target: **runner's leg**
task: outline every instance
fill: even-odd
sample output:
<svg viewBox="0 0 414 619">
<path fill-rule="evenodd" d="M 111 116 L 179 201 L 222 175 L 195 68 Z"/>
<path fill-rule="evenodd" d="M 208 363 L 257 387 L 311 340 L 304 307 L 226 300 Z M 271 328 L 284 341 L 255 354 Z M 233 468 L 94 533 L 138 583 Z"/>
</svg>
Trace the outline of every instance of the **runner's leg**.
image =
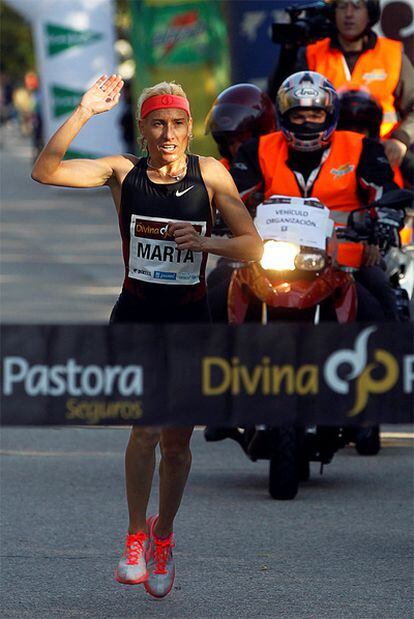
<svg viewBox="0 0 414 619">
<path fill-rule="evenodd" d="M 190 448 L 190 441 L 193 430 L 193 426 L 188 428 L 162 428 L 160 441 L 161 457 L 159 472 L 160 478 L 159 518 L 155 527 L 155 532 L 158 537 L 167 537 L 173 530 L 173 522 L 180 505 L 190 469 L 192 458 Z"/>
<path fill-rule="evenodd" d="M 135 533 L 139 531 L 146 531 L 146 512 L 151 489 L 155 465 L 155 450 L 160 438 L 160 428 L 134 426 L 131 430 L 131 433 L 125 455 L 125 464 L 126 488 L 129 516 L 129 533 Z"/>
</svg>

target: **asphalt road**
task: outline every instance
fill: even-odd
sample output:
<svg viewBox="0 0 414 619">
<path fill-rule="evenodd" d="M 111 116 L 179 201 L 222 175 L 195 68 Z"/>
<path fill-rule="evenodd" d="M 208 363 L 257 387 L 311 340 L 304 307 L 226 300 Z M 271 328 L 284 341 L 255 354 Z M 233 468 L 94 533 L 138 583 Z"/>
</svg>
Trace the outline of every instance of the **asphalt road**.
<svg viewBox="0 0 414 619">
<path fill-rule="evenodd" d="M 313 465 L 311 480 L 303 485 L 294 502 L 274 502 L 267 494 L 267 462 L 250 463 L 234 442 L 207 444 L 198 430 L 193 438 L 193 469 L 176 525 L 177 580 L 171 596 L 160 602 L 149 597 L 142 586 L 130 587 L 117 584 L 112 575 L 122 548 L 126 525 L 123 471 L 123 453 L 129 431 L 125 428 L 70 428 L 5 428 L 1 434 L 1 550 L 2 590 L 0 614 L 3 619 L 119 618 L 218 619 L 222 617 L 285 619 L 411 619 L 413 615 L 412 581 L 413 571 L 413 463 L 411 428 L 388 427 L 383 430 L 402 433 L 402 438 L 387 439 L 379 457 L 359 457 L 353 448 L 342 449 L 320 478 L 317 465 Z M 107 190 L 68 190 L 43 187 L 30 180 L 30 147 L 13 131 L 7 130 L 1 137 L 1 281 L 1 319 L 6 323 L 106 322 L 122 281 L 121 253 L 114 208 Z M 151 511 L 156 509 L 156 492 L 152 498 Z"/>
<path fill-rule="evenodd" d="M 160 602 L 149 597 L 142 586 L 123 586 L 114 581 L 113 572 L 122 547 L 126 524 L 123 475 L 123 452 L 129 430 L 125 428 L 34 428 L 2 430 L 2 447 L 2 617 L 23 619 L 100 618 L 215 618 L 346 619 L 408 619 L 412 617 L 412 536 L 413 506 L 412 449 L 407 441 L 388 441 L 378 457 L 359 457 L 352 447 L 341 451 L 320 477 L 317 463 L 313 464 L 311 481 L 303 484 L 295 501 L 272 501 L 267 492 L 267 462 L 251 463 L 233 441 L 207 444 L 198 430 L 193 439 L 193 469 L 176 525 L 177 582 L 170 596 Z M 156 510 L 156 493 L 151 501 L 151 511 Z"/>
<path fill-rule="evenodd" d="M 119 293 L 123 276 L 122 257 L 117 218 L 110 194 L 107 188 L 85 190 L 49 187 L 34 182 L 30 177 L 32 161 L 30 143 L 21 139 L 14 129 L 2 127 L 1 172 L 1 234 L 0 238 L 1 266 L 1 318 L 3 323 L 40 323 L 107 322 L 112 307 Z"/>
</svg>

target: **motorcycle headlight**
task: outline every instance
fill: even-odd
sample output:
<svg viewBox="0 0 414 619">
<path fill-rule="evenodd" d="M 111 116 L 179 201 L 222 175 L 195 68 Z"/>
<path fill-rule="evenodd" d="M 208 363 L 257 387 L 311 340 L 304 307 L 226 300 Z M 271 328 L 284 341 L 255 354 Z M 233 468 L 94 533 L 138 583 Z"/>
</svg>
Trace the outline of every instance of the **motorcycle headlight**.
<svg viewBox="0 0 414 619">
<path fill-rule="evenodd" d="M 262 268 L 267 270 L 292 271 L 295 269 L 295 257 L 297 257 L 300 251 L 300 246 L 295 244 L 286 242 L 269 240 L 264 243 L 264 252 L 260 262 Z"/>
<path fill-rule="evenodd" d="M 298 270 L 311 271 L 319 271 L 323 269 L 325 265 L 326 260 L 324 255 L 319 253 L 299 253 L 295 258 L 295 265 Z"/>
</svg>

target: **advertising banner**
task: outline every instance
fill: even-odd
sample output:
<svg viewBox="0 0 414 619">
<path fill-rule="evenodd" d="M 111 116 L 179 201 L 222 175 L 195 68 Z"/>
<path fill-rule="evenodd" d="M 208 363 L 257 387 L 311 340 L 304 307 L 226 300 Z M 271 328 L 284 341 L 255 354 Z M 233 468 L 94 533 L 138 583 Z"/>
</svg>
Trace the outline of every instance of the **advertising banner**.
<svg viewBox="0 0 414 619">
<path fill-rule="evenodd" d="M 226 28 L 219 1 L 187 0 L 130 0 L 130 5 L 132 20 L 132 42 L 136 65 L 135 86 L 138 94 L 145 88 L 163 81 L 174 81 L 182 86 L 190 101 L 193 119 L 194 151 L 200 154 L 209 155 L 217 150 L 211 136 L 204 136 L 204 120 L 217 94 L 228 85 L 228 71 L 229 59 Z"/>
<path fill-rule="evenodd" d="M 37 69 L 39 75 L 44 132 L 44 139 L 48 139 L 65 120 L 78 104 L 83 94 L 100 75 L 116 73 L 117 66 L 114 48 L 114 20 L 112 0 L 31 0 L 9 0 L 10 5 L 31 20 L 35 45 Z M 119 125 L 119 106 L 113 110 L 91 119 L 74 140 L 66 157 L 96 157 L 123 151 Z"/>
<path fill-rule="evenodd" d="M 241 426 L 256 424 L 308 424 L 341 425 L 364 423 L 406 423 L 414 421 L 414 328 L 412 324 L 337 325 L 333 323 L 317 325 L 277 323 L 264 326 L 249 323 L 240 327 L 201 325 L 23 326 L 2 326 L 2 383 L 1 401 L 2 423 L 6 425 L 61 424 L 107 424 L 182 425 L 200 424 Z"/>
</svg>

